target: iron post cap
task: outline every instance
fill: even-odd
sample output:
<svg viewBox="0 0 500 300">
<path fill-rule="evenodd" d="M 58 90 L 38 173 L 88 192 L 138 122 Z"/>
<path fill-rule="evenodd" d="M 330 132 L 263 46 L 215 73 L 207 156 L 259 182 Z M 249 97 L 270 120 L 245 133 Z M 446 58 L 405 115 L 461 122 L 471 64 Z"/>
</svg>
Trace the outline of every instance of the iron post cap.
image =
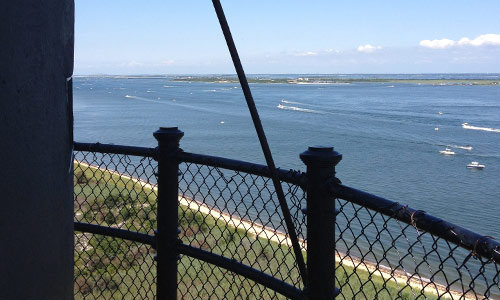
<svg viewBox="0 0 500 300">
<path fill-rule="evenodd" d="M 342 155 L 336 151 L 334 151 L 334 147 L 328 146 L 311 146 L 307 148 L 309 149 L 300 154 L 300 158 L 306 165 L 315 164 L 319 164 L 324 165 L 331 164 L 334 166 L 338 164 L 342 158 Z"/>
<path fill-rule="evenodd" d="M 178 127 L 160 127 L 158 130 L 153 133 L 153 135 L 157 140 L 162 139 L 170 139 L 174 138 L 179 139 L 184 135 L 184 132 L 178 129 Z"/>
</svg>

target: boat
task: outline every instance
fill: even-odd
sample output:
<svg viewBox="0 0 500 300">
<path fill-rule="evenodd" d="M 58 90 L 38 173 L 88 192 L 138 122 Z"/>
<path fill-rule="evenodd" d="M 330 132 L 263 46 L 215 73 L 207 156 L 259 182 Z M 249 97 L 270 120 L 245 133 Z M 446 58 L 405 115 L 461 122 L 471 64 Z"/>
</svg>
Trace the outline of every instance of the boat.
<svg viewBox="0 0 500 300">
<path fill-rule="evenodd" d="M 472 169 L 482 169 L 486 166 L 485 165 L 481 164 L 478 164 L 480 163 L 476 161 L 472 161 L 471 163 L 466 165 L 467 168 Z"/>
<path fill-rule="evenodd" d="M 437 131 L 440 129 L 437 127 L 435 127 L 434 130 Z"/>
<path fill-rule="evenodd" d="M 455 155 L 455 152 L 453 151 L 449 148 L 445 148 L 445 150 L 443 150 L 439 151 L 440 154 L 447 155 Z"/>
</svg>

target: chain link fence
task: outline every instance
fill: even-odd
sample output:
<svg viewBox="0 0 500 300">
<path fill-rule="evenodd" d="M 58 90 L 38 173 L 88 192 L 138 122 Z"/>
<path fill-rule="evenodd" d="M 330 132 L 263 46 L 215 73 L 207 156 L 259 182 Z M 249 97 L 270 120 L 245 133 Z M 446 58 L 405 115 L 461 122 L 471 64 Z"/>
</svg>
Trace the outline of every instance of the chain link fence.
<svg viewBox="0 0 500 300">
<path fill-rule="evenodd" d="M 153 235 L 156 227 L 156 195 L 155 182 L 156 162 L 150 157 L 140 157 L 121 154 L 75 151 L 74 176 L 74 221 Z M 155 299 L 156 269 L 154 258 L 155 250 L 150 246 L 120 238 L 85 232 L 75 231 L 75 240 L 74 295 L 76 299 Z"/>
<path fill-rule="evenodd" d="M 340 299 L 500 299 L 499 266 L 493 259 L 484 258 L 444 239 L 420 229 L 413 224 L 407 224 L 392 217 L 345 200 L 336 200 L 339 211 L 336 222 L 337 241 L 336 246 L 336 286 L 342 290 Z M 416 216 L 417 212 L 411 216 L 409 212 L 410 218 Z"/>
<path fill-rule="evenodd" d="M 442 227 L 443 232 L 456 232 L 457 238 L 442 238 L 439 229 L 424 230 L 422 213 L 394 203 L 394 208 L 387 210 L 387 202 L 382 206 L 368 200 L 360 204 L 345 193 L 336 192 L 336 209 L 336 287 L 340 289 L 339 299 L 500 299 L 500 270 L 495 257 L 500 257 L 498 246 L 484 250 L 483 243 L 494 245 L 488 237 L 476 238 L 471 247 L 465 239 L 471 237 L 445 222 L 433 221 L 432 227 Z M 240 263 L 299 290 L 304 288 L 272 183 L 261 166 L 248 164 L 246 168 L 237 168 L 234 164 L 216 160 L 206 163 L 189 161 L 180 156 L 178 198 L 179 238 L 184 246 L 202 250 L 206 253 Z M 125 151 L 119 147 L 79 147 L 75 153 L 74 177 L 75 195 L 75 222 L 93 224 L 135 234 L 143 234 L 154 238 L 157 225 L 157 162 L 153 159 L 155 150 Z M 157 278 L 154 243 L 149 244 L 109 235 L 75 231 L 75 299 L 155 299 Z M 287 299 L 281 294 L 247 277 L 191 255 L 181 255 L 178 264 L 178 299 Z M 306 175 L 295 171 L 280 172 L 284 191 L 304 255 L 307 247 L 306 224 Z"/>
<path fill-rule="evenodd" d="M 290 240 L 272 184 L 271 179 L 262 176 L 192 163 L 182 163 L 180 167 L 181 173 L 179 178 L 180 194 L 179 200 L 180 212 L 179 218 L 181 231 L 180 236 L 183 243 L 242 263 L 301 289 L 303 286 Z M 222 269 L 211 266 L 198 260 L 183 256 L 180 261 L 179 292 L 182 299 L 233 299 L 237 298 L 252 299 L 283 299 L 276 292 L 257 285 L 249 279 L 233 275 Z M 283 182 L 285 195 L 290 204 L 296 228 L 303 228 L 304 219 L 298 205 L 292 205 L 300 202 L 306 195 L 298 186 Z M 300 233 L 302 243 L 304 234 Z M 193 276 L 201 276 L 194 280 Z"/>
</svg>

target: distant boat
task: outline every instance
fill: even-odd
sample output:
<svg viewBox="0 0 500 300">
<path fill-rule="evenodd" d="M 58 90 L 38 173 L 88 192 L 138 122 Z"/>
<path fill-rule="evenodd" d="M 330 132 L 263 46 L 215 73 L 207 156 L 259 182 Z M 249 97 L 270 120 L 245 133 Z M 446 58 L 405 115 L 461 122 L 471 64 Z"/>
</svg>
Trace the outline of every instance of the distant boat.
<svg viewBox="0 0 500 300">
<path fill-rule="evenodd" d="M 466 165 L 467 168 L 472 169 L 482 169 L 486 166 L 485 165 L 481 164 L 478 164 L 480 163 L 476 161 L 472 161 L 471 163 Z"/>
<path fill-rule="evenodd" d="M 439 115 L 442 115 L 444 113 L 440 111 L 439 113 L 438 111 Z"/>
<path fill-rule="evenodd" d="M 434 130 L 437 131 L 440 129 L 437 127 L 435 127 Z"/>
<path fill-rule="evenodd" d="M 454 153 L 450 148 L 445 148 L 445 150 L 443 150 L 439 151 L 440 154 L 447 155 L 455 155 L 455 151 Z"/>
</svg>

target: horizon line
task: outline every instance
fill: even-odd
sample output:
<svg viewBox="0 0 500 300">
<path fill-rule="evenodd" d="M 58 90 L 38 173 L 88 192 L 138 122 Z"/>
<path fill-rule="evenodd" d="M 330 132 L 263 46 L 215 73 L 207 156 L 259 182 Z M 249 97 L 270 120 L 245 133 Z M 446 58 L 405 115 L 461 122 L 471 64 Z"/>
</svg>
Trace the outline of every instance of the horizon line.
<svg viewBox="0 0 500 300">
<path fill-rule="evenodd" d="M 245 75 L 313 75 L 441 75 L 439 74 L 448 75 L 453 75 L 458 74 L 462 75 L 469 74 L 489 74 L 500 75 L 500 72 L 445 72 L 406 73 L 393 73 L 387 72 L 389 73 L 248 73 Z M 149 73 L 127 74 L 98 73 L 91 73 L 89 74 L 73 74 L 72 76 L 76 77 L 91 76 L 205 76 L 210 75 L 215 76 L 237 76 L 237 73 Z"/>
</svg>

